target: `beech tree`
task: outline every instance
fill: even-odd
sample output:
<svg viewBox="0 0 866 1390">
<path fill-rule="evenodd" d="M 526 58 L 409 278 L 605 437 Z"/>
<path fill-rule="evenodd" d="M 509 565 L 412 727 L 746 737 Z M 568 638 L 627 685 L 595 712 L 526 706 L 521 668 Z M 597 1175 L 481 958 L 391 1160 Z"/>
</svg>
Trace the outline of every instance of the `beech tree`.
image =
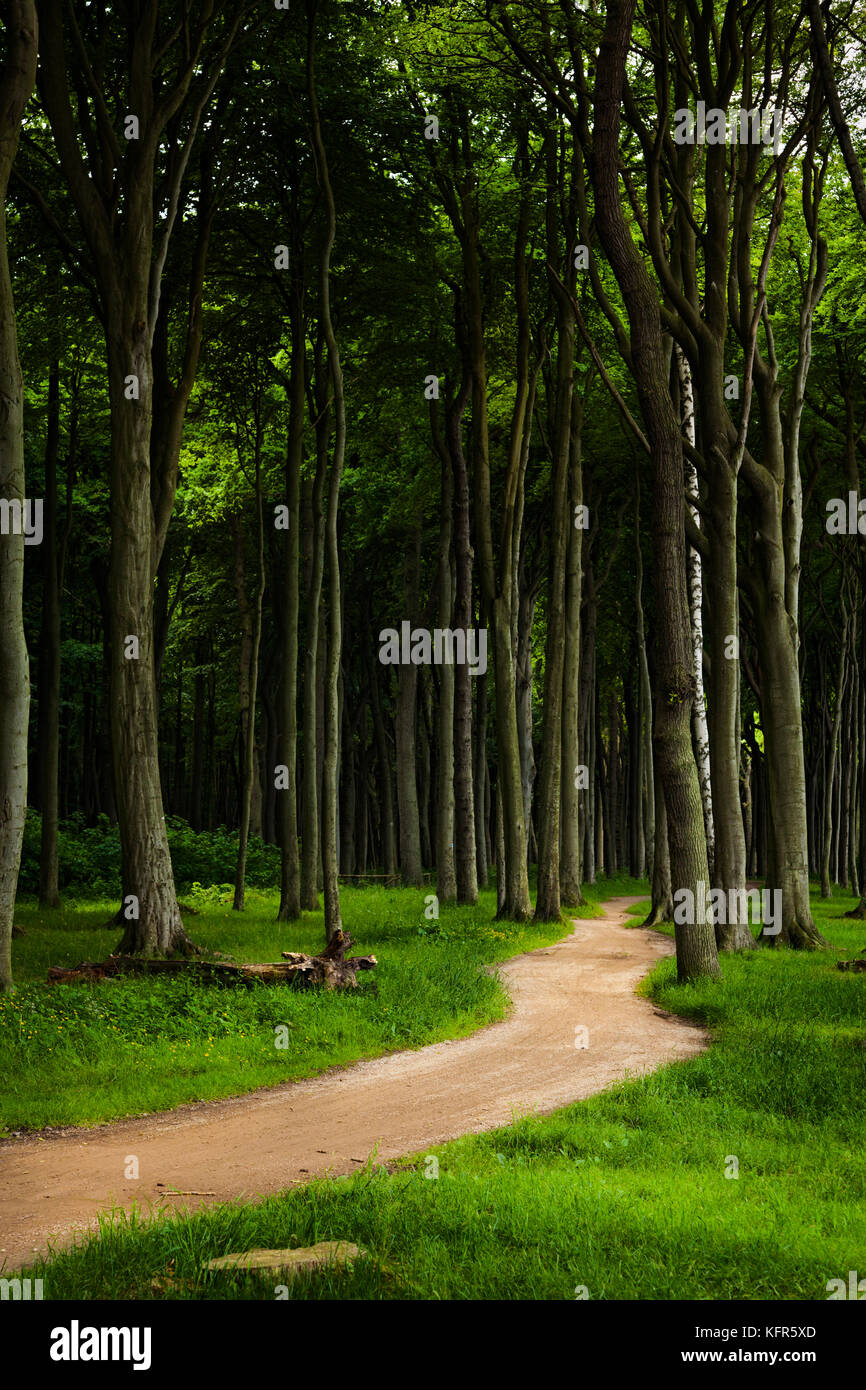
<svg viewBox="0 0 866 1390">
<path fill-rule="evenodd" d="M 654 572 L 659 620 L 654 745 L 667 813 L 671 876 L 674 887 L 698 894 L 709 879 L 700 787 L 691 747 L 691 711 L 696 692 L 690 657 L 690 628 L 686 587 L 682 437 L 667 386 L 669 374 L 654 289 L 626 222 L 619 193 L 619 117 L 635 5 L 633 0 L 610 0 L 596 72 L 594 144 L 592 166 L 598 232 L 619 284 L 628 313 L 636 386 L 652 452 L 654 493 L 653 512 L 656 559 Z M 680 981 L 720 973 L 712 923 L 677 925 L 677 968 Z"/>
<path fill-rule="evenodd" d="M 331 313 L 330 265 L 337 224 L 336 211 L 316 93 L 314 68 L 317 8 L 316 0 L 307 0 L 308 31 L 307 54 L 307 77 L 313 149 L 326 212 L 326 232 L 320 255 L 319 272 L 319 312 L 327 359 L 327 371 L 335 418 L 333 450 L 328 474 L 325 540 L 327 551 L 329 607 L 327 663 L 325 674 L 325 742 L 323 775 L 322 850 L 326 939 L 329 943 L 342 934 L 338 878 L 337 826 L 338 822 L 339 736 L 338 682 L 342 649 L 341 586 L 337 522 L 341 480 L 344 466 L 346 434 L 345 396 L 340 354 Z"/>
<path fill-rule="evenodd" d="M 212 212 L 206 197 L 199 203 L 200 246 L 191 284 L 189 325 L 181 375 L 154 437 L 155 345 L 159 321 L 162 280 L 174 228 L 186 194 L 185 178 L 206 110 L 243 21 L 244 11 L 209 1 L 174 15 L 154 2 L 126 15 L 123 25 L 102 10 L 82 16 L 64 0 L 43 0 L 39 8 L 43 39 L 39 91 L 51 128 L 57 155 L 86 239 L 106 343 L 111 419 L 111 555 L 108 584 L 111 652 L 111 727 L 116 799 L 123 851 L 124 951 L 163 954 L 190 949 L 177 904 L 163 814 L 158 758 L 154 674 L 153 584 L 166 538 L 176 487 L 181 428 L 199 351 L 202 280 Z M 85 139 L 79 144 L 70 85 Z"/>
<path fill-rule="evenodd" d="M 26 491 L 24 464 L 24 388 L 19 359 L 15 311 L 9 261 L 6 205 L 10 176 L 18 145 L 24 112 L 35 85 L 38 33 L 35 5 L 27 0 L 11 0 L 4 13 L 3 62 L 0 71 L 0 388 L 4 403 L 0 416 L 0 502 L 5 512 L 0 544 L 0 704 L 3 710 L 3 731 L 0 740 L 0 993 L 12 990 L 11 935 L 27 802 L 27 736 L 30 699 L 29 664 L 23 621 L 23 593 L 25 532 L 22 518 Z"/>
<path fill-rule="evenodd" d="M 536 917 L 540 920 L 557 920 L 561 914 L 561 858 L 563 782 L 574 782 L 578 760 L 570 767 L 564 763 L 564 715 L 566 698 L 566 636 L 572 653 L 578 649 L 579 636 L 573 629 L 580 616 L 572 595 L 572 607 L 567 615 L 566 577 L 569 561 L 570 532 L 574 529 L 574 511 L 568 507 L 572 478 L 575 343 L 574 291 L 576 280 L 576 250 L 577 210 L 573 188 L 566 204 L 567 225 L 560 231 L 557 214 L 561 187 L 572 184 L 557 165 L 571 167 L 582 158 L 579 149 L 573 147 L 574 131 L 571 140 L 559 151 L 552 136 L 547 137 L 547 253 L 557 307 L 555 412 L 551 444 L 553 456 L 551 480 L 551 535 L 546 660 L 539 799 L 540 833 Z M 570 661 L 571 699 L 576 699 L 576 670 Z M 571 879 L 568 895 L 573 899 L 576 887 Z M 560 250 L 560 238 L 564 244 L 564 256 Z"/>
</svg>

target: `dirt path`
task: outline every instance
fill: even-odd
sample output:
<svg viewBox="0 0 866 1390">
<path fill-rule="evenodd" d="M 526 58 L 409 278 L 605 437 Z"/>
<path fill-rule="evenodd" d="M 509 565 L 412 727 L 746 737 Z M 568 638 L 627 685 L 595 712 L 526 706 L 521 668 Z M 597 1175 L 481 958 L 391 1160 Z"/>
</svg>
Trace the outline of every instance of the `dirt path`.
<svg viewBox="0 0 866 1390">
<path fill-rule="evenodd" d="M 59 1136 L 0 1142 L 0 1268 L 17 1269 L 52 1236 L 66 1242 L 108 1205 L 179 1209 L 275 1192 L 317 1175 L 357 1171 L 377 1144 L 379 1160 L 394 1159 L 462 1135 L 509 1124 L 514 1113 L 546 1113 L 599 1091 L 630 1073 L 636 1075 L 703 1051 L 708 1039 L 701 1029 L 657 1010 L 633 989 L 660 957 L 672 953 L 673 942 L 662 934 L 622 927 L 633 898 L 616 898 L 606 904 L 607 917 L 576 921 L 574 934 L 557 944 L 512 959 L 499 968 L 514 1005 L 509 1017 L 466 1038 L 366 1061 L 309 1080 L 92 1129 L 71 1130 Z M 128 1154 L 138 1157 L 140 1180 L 131 1182 L 123 1176 Z M 588 1029 L 588 1048 L 574 1046 L 577 1028 Z M 166 1188 L 206 1195 L 169 1198 Z"/>
</svg>

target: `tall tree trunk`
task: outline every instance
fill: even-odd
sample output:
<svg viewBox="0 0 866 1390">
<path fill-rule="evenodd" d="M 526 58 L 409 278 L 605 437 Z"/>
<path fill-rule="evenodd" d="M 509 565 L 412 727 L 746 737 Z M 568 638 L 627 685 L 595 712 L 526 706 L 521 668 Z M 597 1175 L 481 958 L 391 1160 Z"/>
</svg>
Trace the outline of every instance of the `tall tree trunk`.
<svg viewBox="0 0 866 1390">
<path fill-rule="evenodd" d="M 321 616 L 321 597 L 324 567 L 324 522 L 323 493 L 327 468 L 328 426 L 323 385 L 317 399 L 317 463 L 310 501 L 312 543 L 308 579 L 305 596 L 306 630 L 306 645 L 304 657 L 304 695 L 302 736 L 303 750 L 303 809 L 301 871 L 301 900 L 303 910 L 318 911 L 319 837 L 319 819 L 318 770 L 321 741 L 321 721 L 319 717 L 319 674 L 321 667 L 319 644 Z"/>
<path fill-rule="evenodd" d="M 379 682 L 379 665 L 373 654 L 373 638 L 372 621 L 368 600 L 366 626 L 369 639 L 364 646 L 367 661 L 371 711 L 378 763 L 382 844 L 382 866 L 389 880 L 395 880 L 398 870 L 394 799 L 390 753 L 384 720 Z"/>
<path fill-rule="evenodd" d="M 741 768 L 740 781 L 744 836 L 746 852 L 746 878 L 752 873 L 752 862 L 754 839 L 753 797 L 752 780 L 752 764 L 750 752 L 744 747 L 741 754 Z"/>
<path fill-rule="evenodd" d="M 59 546 L 57 474 L 60 427 L 60 361 L 55 357 L 50 367 L 45 473 L 42 628 L 40 638 L 39 667 L 38 770 L 39 804 L 42 818 L 39 873 L 39 906 L 45 910 L 60 907 L 58 876 L 59 777 L 59 738 L 61 637 L 60 622 L 60 592 L 63 557 Z"/>
<path fill-rule="evenodd" d="M 852 619 L 850 651 L 849 722 L 848 747 L 851 751 L 851 759 L 845 763 L 846 771 L 847 794 L 845 812 L 844 886 L 851 889 L 857 897 L 860 891 L 855 852 L 857 816 L 857 769 L 862 761 L 861 716 L 861 678 L 857 660 L 858 640 L 858 611 L 855 607 Z M 859 601 L 860 595 L 858 582 L 855 591 L 855 603 Z"/>
<path fill-rule="evenodd" d="M 667 811 L 672 884 L 675 890 L 688 890 L 694 897 L 709 880 L 701 795 L 691 742 L 691 712 L 695 696 L 686 579 L 682 439 L 668 389 L 668 368 L 660 329 L 657 294 L 634 242 L 620 202 L 618 135 L 626 65 L 636 0 L 609 0 L 596 72 L 594 145 L 592 163 L 598 233 L 621 291 L 629 317 L 632 359 L 640 404 L 650 442 L 653 466 L 656 608 L 658 627 L 657 683 L 654 743 Z M 677 975 L 681 982 L 720 973 L 712 923 L 676 923 Z"/>
<path fill-rule="evenodd" d="M 177 903 L 164 818 L 158 756 L 158 716 L 154 670 L 152 589 L 154 576 L 150 483 L 151 355 L 146 333 L 130 335 L 128 324 L 145 323 L 147 275 L 142 273 L 138 281 L 140 293 L 137 309 L 127 317 L 122 301 L 112 303 L 109 324 L 109 382 L 111 409 L 111 554 L 108 583 L 111 651 L 110 700 L 114 779 L 122 853 L 125 931 L 117 949 L 121 954 L 166 955 L 190 949 Z M 125 381 L 130 373 L 138 378 L 140 395 L 138 400 L 126 398 Z"/>
<path fill-rule="evenodd" d="M 705 452 L 713 459 L 707 498 L 709 551 L 700 579 L 707 590 L 710 662 L 709 723 L 708 729 L 714 834 L 714 885 L 728 893 L 746 888 L 746 850 L 740 794 L 740 707 L 739 596 L 737 581 L 737 466 L 726 431 L 727 413 L 723 396 L 724 346 L 714 339 L 706 348 L 702 363 L 706 385 L 700 397 Z M 716 941 L 722 950 L 751 949 L 755 943 L 747 922 L 717 922 Z M 689 509 L 697 527 L 699 516 L 695 507 Z M 689 489 L 696 496 L 696 478 Z"/>
<path fill-rule="evenodd" d="M 770 939 L 772 943 L 810 949 L 826 944 L 813 922 L 809 896 L 807 810 L 799 659 L 798 607 L 795 576 L 799 573 L 799 533 L 802 523 L 798 460 L 783 450 L 775 387 L 767 381 L 762 382 L 763 423 L 767 433 L 766 455 L 773 477 L 759 479 L 755 520 L 763 538 L 760 547 L 761 576 L 751 587 L 761 667 L 762 710 L 769 798 L 771 876 L 767 886 L 782 892 L 782 931 Z M 783 496 L 774 479 L 780 475 L 787 478 L 784 500 L 790 502 L 782 516 Z M 760 476 L 755 468 L 752 479 Z"/>
<path fill-rule="evenodd" d="M 277 830 L 277 796 L 274 771 L 279 762 L 279 724 L 277 704 L 283 664 L 281 640 L 279 636 L 271 644 L 264 664 L 260 685 L 263 719 L 263 735 L 259 766 L 257 774 L 262 791 L 262 838 L 267 844 L 279 845 Z"/>
<path fill-rule="evenodd" d="M 196 650 L 196 660 L 194 680 L 193 715 L 193 741 L 191 781 L 188 812 L 190 824 L 194 831 L 199 832 L 204 828 L 203 813 L 203 775 L 204 757 L 205 675 L 203 667 L 206 655 L 205 647 L 203 641 L 199 641 Z"/>
<path fill-rule="evenodd" d="M 495 866 L 496 872 L 497 914 L 501 916 L 505 915 L 506 889 L 505 872 L 504 868 L 506 851 L 502 799 L 498 776 L 497 778 L 495 796 Z"/>
<path fill-rule="evenodd" d="M 639 690 L 636 698 L 633 682 L 629 677 L 624 680 L 624 703 L 627 734 L 627 803 L 624 809 L 624 829 L 628 844 L 629 868 L 632 878 L 643 878 L 646 871 L 646 850 L 644 820 L 644 802 L 641 793 L 641 782 L 643 775 L 641 755 L 641 729 L 638 708 Z M 629 666 L 638 664 L 630 661 Z"/>
<path fill-rule="evenodd" d="M 477 677 L 475 745 L 473 784 L 473 798 L 475 823 L 476 869 L 479 889 L 487 888 L 489 879 L 489 856 L 488 848 L 489 826 L 488 812 L 489 800 L 489 775 L 487 751 L 488 674 L 484 673 Z"/>
<path fill-rule="evenodd" d="M 302 899 L 298 838 L 297 743 L 298 725 L 297 696 L 299 617 L 300 483 L 303 448 L 306 340 L 302 301 L 303 283 L 301 240 L 295 220 L 290 305 L 291 358 L 289 385 L 289 420 L 285 469 L 288 522 L 285 549 L 285 566 L 280 620 L 282 629 L 282 665 L 278 696 L 279 706 L 277 757 L 279 764 L 287 768 L 286 785 L 278 800 L 278 834 L 281 853 L 281 890 L 278 921 L 292 921 L 301 917 Z"/>
<path fill-rule="evenodd" d="M 472 676 L 467 662 L 456 667 L 454 685 L 454 736 L 455 870 L 457 902 L 474 906 L 478 897 L 478 869 L 475 802 L 473 780 L 472 711 Z M 473 625 L 472 596 L 473 554 L 470 535 L 470 502 L 467 467 L 462 445 L 461 422 L 471 383 L 468 378 L 463 382 L 455 406 L 449 411 L 446 421 L 447 442 L 454 476 L 454 535 L 455 581 L 454 627 L 468 634 Z M 484 675 L 473 678 L 484 680 Z"/>
<path fill-rule="evenodd" d="M 366 710 L 361 715 L 359 748 L 355 838 L 356 848 L 356 872 L 359 877 L 366 876 L 368 869 L 369 826 L 368 821 L 369 805 L 367 727 Z"/>
<path fill-rule="evenodd" d="M 856 853 L 859 859 L 860 901 L 844 916 L 861 920 L 866 919 L 866 620 L 860 626 L 860 699 L 859 720 L 861 755 L 859 766 L 859 841 Z M 863 581 L 863 572 L 861 567 L 861 586 Z"/>
<path fill-rule="evenodd" d="M 581 888 L 582 868 L 579 770 L 580 758 L 579 728 L 582 574 L 582 548 L 583 528 L 579 524 L 583 502 L 582 465 L 582 431 L 583 401 L 575 396 L 573 406 L 570 452 L 568 517 L 573 519 L 569 529 L 565 576 L 564 607 L 564 645 L 562 736 L 562 772 L 560 893 L 562 905 L 575 908 L 584 902 Z"/>
<path fill-rule="evenodd" d="M 687 564 L 693 669 L 695 680 L 695 699 L 693 711 L 693 739 L 704 813 L 709 872 L 714 875 L 715 845 L 710 763 L 710 751 L 703 677 L 702 563 L 700 553 L 690 545 L 687 556 Z M 685 438 L 694 448 L 696 441 L 696 424 L 694 394 L 691 371 L 682 349 L 676 343 L 674 350 L 679 384 L 682 427 Z M 699 497 L 697 468 L 689 456 L 685 457 L 686 494 L 692 519 L 696 527 L 700 530 L 700 514 L 695 504 Z"/>
<path fill-rule="evenodd" d="M 812 949 L 826 944 L 812 918 L 809 894 L 807 807 L 799 661 L 799 591 L 803 518 L 803 493 L 800 466 L 800 430 L 812 353 L 812 322 L 827 283 L 829 251 L 817 225 L 827 159 L 817 152 L 816 88 L 814 82 L 808 97 L 814 117 L 806 133 L 803 160 L 803 215 L 809 242 L 808 263 L 801 284 L 796 355 L 785 412 L 772 330 L 765 321 L 766 359 L 753 347 L 755 385 L 761 411 L 761 463 L 742 448 L 743 474 L 754 495 L 755 567 L 743 572 L 754 609 L 761 664 L 762 720 L 765 734 L 771 827 L 769 888 L 782 891 L 782 931 L 770 938 L 773 944 Z M 737 268 L 739 302 L 751 311 L 754 300 L 750 251 L 742 244 Z M 743 313 L 736 327 L 741 343 L 747 342 Z M 773 210 L 775 226 L 781 222 L 781 211 Z"/>
<path fill-rule="evenodd" d="M 339 738 L 338 686 L 342 651 L 342 612 L 338 533 L 338 505 L 344 459 L 346 430 L 343 380 L 339 349 L 332 322 L 330 302 L 330 260 L 336 233 L 336 210 L 319 114 L 314 75 L 315 34 L 317 11 L 316 0 L 307 0 L 307 92 L 310 111 L 312 142 L 319 180 L 327 212 L 327 230 L 320 261 L 319 310 L 327 351 L 328 374 L 332 393 L 335 422 L 333 453 L 329 470 L 326 527 L 329 591 L 329 618 L 327 664 L 325 684 L 325 746 L 323 770 L 322 852 L 325 930 L 328 944 L 342 935 L 338 874 Z"/>
<path fill-rule="evenodd" d="M 423 880 L 416 760 L 416 726 L 419 667 L 413 664 L 399 666 L 395 731 L 400 868 L 403 884 L 420 888 Z M 409 620 L 413 625 L 418 612 L 418 600 L 421 534 L 417 527 L 404 557 L 404 606 Z"/>
<path fill-rule="evenodd" d="M 555 420 L 552 444 L 550 530 L 551 528 L 541 763 L 538 804 L 539 820 L 539 858 L 535 918 L 540 921 L 556 921 L 561 917 L 560 864 L 563 726 L 566 625 L 566 571 L 570 533 L 574 526 L 568 510 L 569 478 L 572 459 L 572 422 L 574 379 L 574 344 L 575 316 L 572 306 L 575 272 L 571 255 L 565 291 L 553 282 L 557 303 L 557 343 Z M 552 145 L 548 165 L 547 241 L 549 263 L 555 264 L 558 239 L 555 218 L 556 155 Z"/>
<path fill-rule="evenodd" d="M 186 788 L 186 759 L 183 732 L 183 680 L 184 670 L 182 657 L 178 662 L 176 681 L 173 775 L 173 794 L 171 814 L 182 815 Z"/>
<path fill-rule="evenodd" d="M 434 864 L 434 848 L 430 813 L 433 796 L 433 735 L 432 702 L 430 668 L 423 666 L 419 669 L 418 698 L 419 715 L 417 733 L 417 775 L 421 860 L 422 866 Z"/>
<path fill-rule="evenodd" d="M 233 911 L 244 910 L 246 861 L 256 772 L 256 710 L 261 640 L 263 599 L 266 579 L 264 552 L 264 528 L 261 477 L 261 451 L 262 441 L 261 408 L 259 404 L 256 421 L 255 454 L 255 495 L 257 522 L 257 589 L 252 615 L 252 625 L 247 688 L 248 709 L 243 734 L 243 752 L 239 838 L 234 892 Z"/>
<path fill-rule="evenodd" d="M 643 812 L 645 867 L 651 884 L 655 884 L 655 847 L 656 843 L 655 808 L 656 804 L 652 738 L 652 695 L 646 644 L 645 621 L 643 603 L 643 557 L 640 538 L 640 494 L 638 489 L 635 502 L 636 598 L 636 644 L 638 660 L 639 794 L 642 799 Z"/>
<path fill-rule="evenodd" d="M 532 660 L 532 635 L 537 595 L 525 581 L 525 567 L 521 561 L 520 570 L 523 581 L 519 586 L 517 629 L 517 640 L 515 650 L 515 688 L 517 727 L 524 820 L 530 841 L 533 791 L 536 776 L 533 737 L 532 687 L 533 683 Z M 527 849 L 527 863 L 532 862 L 529 843 Z"/>
<path fill-rule="evenodd" d="M 318 620 L 318 638 L 316 672 L 316 725 L 317 731 L 316 754 L 316 778 L 318 817 L 316 851 L 316 877 L 317 891 L 321 892 L 323 888 L 322 851 L 323 776 L 325 753 L 325 685 L 328 654 L 328 627 L 327 604 L 320 601 Z"/>
<path fill-rule="evenodd" d="M 663 922 L 672 920 L 674 908 L 672 893 L 670 861 L 667 828 L 667 820 L 661 778 L 654 776 L 654 818 L 655 830 L 653 868 L 651 883 L 651 905 L 650 912 L 642 925 L 649 927 L 656 926 Z"/>
<path fill-rule="evenodd" d="M 356 872 L 355 834 L 357 809 L 356 801 L 357 785 L 354 731 L 348 711 L 348 702 L 343 698 L 343 737 L 341 751 L 341 802 L 340 871 L 343 876 L 354 877 Z"/>
<path fill-rule="evenodd" d="M 773 555 L 766 558 L 770 572 L 768 586 L 755 592 L 755 623 L 761 657 L 761 688 L 768 693 L 761 710 L 765 741 L 770 823 L 768 838 L 768 887 L 782 891 L 782 938 L 785 944 L 805 946 L 823 944 L 812 921 L 809 893 L 804 757 L 803 753 L 800 686 L 796 635 L 792 635 L 790 614 L 785 602 L 784 561 L 780 548 L 772 547 Z M 781 518 L 774 527 L 772 515 L 781 499 L 766 498 L 767 518 L 760 527 L 769 536 L 781 532 Z"/>
<path fill-rule="evenodd" d="M 619 701 L 616 685 L 612 683 L 609 698 L 608 725 L 609 731 L 604 819 L 605 823 L 604 844 L 605 873 L 607 877 L 614 877 L 620 868 L 617 845 L 617 835 L 619 804 L 619 760 L 620 756 L 619 725 Z"/>
<path fill-rule="evenodd" d="M 526 858 L 526 835 L 520 769 L 512 633 L 516 533 L 515 524 L 523 450 L 525 421 L 530 391 L 527 251 L 530 201 L 529 179 L 525 182 L 515 240 L 514 266 L 518 309 L 518 378 L 506 477 L 499 562 L 497 567 L 493 544 L 484 311 L 480 264 L 479 217 L 475 189 L 475 174 L 471 162 L 466 170 L 461 231 L 472 392 L 472 432 L 476 535 L 481 586 L 492 631 L 495 680 L 495 729 L 498 755 L 497 784 L 500 799 L 504 862 L 497 860 L 497 883 L 504 890 L 498 915 L 511 920 L 528 920 L 532 914 Z M 464 150 L 469 151 L 468 116 L 464 111 Z"/>
<path fill-rule="evenodd" d="M 843 609 L 843 627 L 835 692 L 835 699 L 828 746 L 826 750 L 826 771 L 823 802 L 822 851 L 821 860 L 821 898 L 826 899 L 831 897 L 830 877 L 830 866 L 833 822 L 832 811 L 833 802 L 832 791 L 837 778 L 839 735 L 848 678 L 847 650 L 849 626 L 847 612 Z"/>
<path fill-rule="evenodd" d="M 454 766 L 455 668 L 447 658 L 440 668 L 438 718 L 437 722 L 438 786 L 435 835 L 436 845 L 437 896 L 440 902 L 454 902 L 457 896 L 454 844 L 455 824 Z M 438 620 L 441 630 L 451 630 L 453 583 L 452 576 L 453 482 L 450 454 L 442 439 L 436 418 L 436 402 L 431 400 L 431 412 L 441 465 L 440 529 L 437 560 Z"/>
<path fill-rule="evenodd" d="M 587 556 L 585 571 L 585 611 L 582 638 L 581 680 L 580 746 L 586 769 L 587 784 L 582 804 L 584 811 L 584 878 L 591 885 L 595 885 L 597 869 L 596 840 L 596 799 L 597 731 L 595 712 L 597 695 L 595 646 L 597 614 L 592 557 Z"/>
<path fill-rule="evenodd" d="M 0 537 L 0 707 L 4 713 L 0 741 L 0 993 L 12 991 L 11 936 L 27 801 L 27 737 L 30 693 L 28 656 L 23 623 L 24 525 Z M 7 242 L 6 197 L 24 111 L 34 87 L 37 57 L 37 22 L 35 6 L 25 0 L 10 0 L 5 10 L 5 55 L 0 77 L 0 386 L 4 407 L 0 414 L 0 497 L 23 508 L 25 492 L 23 409 L 24 397 Z"/>
</svg>

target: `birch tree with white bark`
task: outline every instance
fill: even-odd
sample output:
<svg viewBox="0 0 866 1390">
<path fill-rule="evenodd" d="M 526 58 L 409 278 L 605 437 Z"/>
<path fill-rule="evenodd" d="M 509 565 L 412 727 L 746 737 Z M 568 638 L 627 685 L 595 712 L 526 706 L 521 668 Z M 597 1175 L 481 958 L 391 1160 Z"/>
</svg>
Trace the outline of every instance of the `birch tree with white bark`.
<svg viewBox="0 0 866 1390">
<path fill-rule="evenodd" d="M 692 732 L 704 814 L 709 870 L 712 878 L 714 871 L 715 847 L 710 762 L 709 737 L 703 676 L 702 563 L 700 553 L 690 545 L 687 552 L 687 569 L 693 666 L 696 690 L 692 718 Z M 694 392 L 690 366 L 681 348 L 677 343 L 675 351 L 680 390 L 681 419 L 684 437 L 694 449 L 696 443 L 696 424 Z M 699 494 L 697 467 L 687 453 L 684 458 L 687 505 L 695 526 L 700 530 L 700 514 L 696 504 Z"/>
</svg>

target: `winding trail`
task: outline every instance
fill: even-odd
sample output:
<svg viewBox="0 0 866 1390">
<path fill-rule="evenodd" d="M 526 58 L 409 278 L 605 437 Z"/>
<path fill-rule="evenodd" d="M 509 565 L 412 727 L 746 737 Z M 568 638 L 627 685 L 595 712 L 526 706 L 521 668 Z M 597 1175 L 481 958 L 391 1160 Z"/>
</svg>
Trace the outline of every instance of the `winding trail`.
<svg viewBox="0 0 866 1390">
<path fill-rule="evenodd" d="M 557 944 L 513 958 L 498 968 L 514 1003 L 508 1017 L 465 1038 L 363 1061 L 302 1082 L 291 1082 L 227 1100 L 187 1105 L 175 1110 L 88 1129 L 72 1129 L 53 1137 L 10 1139 L 0 1143 L 0 1265 L 6 1273 L 23 1265 L 52 1238 L 60 1245 L 95 1223 L 96 1214 L 109 1206 L 191 1210 L 206 1203 L 263 1196 L 322 1175 L 355 1172 L 377 1146 L 377 1162 L 397 1158 L 469 1133 L 508 1125 L 515 1114 L 546 1113 L 600 1091 L 628 1075 L 638 1075 L 705 1050 L 709 1038 L 701 1028 L 658 1010 L 633 990 L 660 957 L 673 953 L 672 939 L 655 931 L 624 928 L 628 909 L 638 898 L 609 899 L 603 918 L 576 920 L 574 933 Z M 138 1157 L 140 1180 L 124 1177 L 128 1154 Z M 588 1029 L 588 1047 L 575 1046 L 578 1028 Z M 194 1196 L 168 1196 L 167 1187 Z"/>
</svg>

